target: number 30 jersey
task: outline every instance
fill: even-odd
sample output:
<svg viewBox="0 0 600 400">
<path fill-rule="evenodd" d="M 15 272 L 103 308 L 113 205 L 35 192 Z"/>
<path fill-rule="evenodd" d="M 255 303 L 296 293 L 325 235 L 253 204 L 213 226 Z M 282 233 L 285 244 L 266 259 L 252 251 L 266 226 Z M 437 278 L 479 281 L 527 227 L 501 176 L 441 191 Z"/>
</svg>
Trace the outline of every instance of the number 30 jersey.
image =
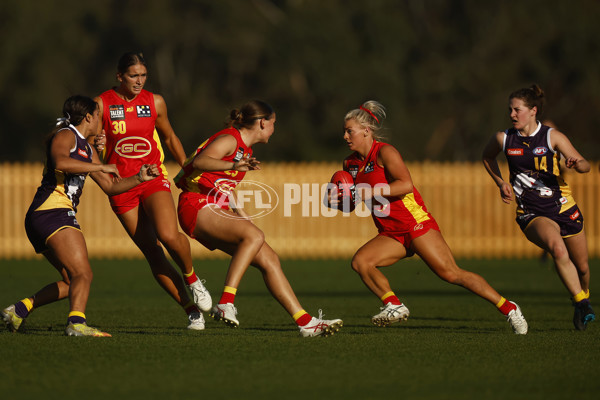
<svg viewBox="0 0 600 400">
<path fill-rule="evenodd" d="M 510 174 L 510 180 L 517 202 L 517 214 L 554 215 L 565 211 L 576 205 L 571 193 L 571 189 L 562 178 L 560 168 L 560 154 L 552 148 L 550 138 L 553 129 L 538 122 L 538 128 L 531 136 L 522 136 L 518 130 L 512 128 L 505 131 L 503 150 L 507 158 Z"/>
<path fill-rule="evenodd" d="M 168 175 L 163 164 L 164 155 L 159 136 L 155 128 L 155 123 L 157 116 L 153 93 L 144 90 L 130 102 L 119 97 L 113 88 L 99 95 L 103 103 L 102 125 L 106 135 L 105 162 L 111 164 L 116 164 L 120 174 L 124 178 L 137 174 L 143 164 L 156 164 L 162 172 L 164 179 Z"/>
</svg>

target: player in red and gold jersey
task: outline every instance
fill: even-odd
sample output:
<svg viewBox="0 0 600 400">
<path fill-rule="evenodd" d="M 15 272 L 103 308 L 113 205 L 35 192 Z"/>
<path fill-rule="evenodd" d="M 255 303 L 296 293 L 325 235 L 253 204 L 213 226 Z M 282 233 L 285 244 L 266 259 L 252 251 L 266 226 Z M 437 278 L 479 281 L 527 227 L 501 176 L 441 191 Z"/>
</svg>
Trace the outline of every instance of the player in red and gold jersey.
<svg viewBox="0 0 600 400">
<path fill-rule="evenodd" d="M 164 156 L 161 144 L 162 140 L 180 166 L 185 160 L 185 152 L 168 119 L 166 104 L 162 96 L 143 90 L 147 77 L 146 61 L 140 53 L 126 53 L 119 59 L 117 78 L 121 84 L 101 94 L 96 100 L 100 107 L 105 137 L 104 146 L 105 162 L 115 164 L 124 178 L 135 173 L 141 164 L 156 164 L 162 172 L 161 178 L 144 183 L 125 193 L 110 197 L 111 207 L 130 236 L 148 261 L 156 280 L 187 312 L 190 323 L 187 328 L 198 330 L 204 329 L 204 320 L 200 310 L 209 311 L 213 303 L 208 292 L 194 272 L 189 241 L 178 229 L 176 212 L 166 171 L 162 163 Z M 165 247 L 184 275 L 184 279 L 195 300 L 190 300 L 179 275 L 167 259 L 160 243 Z"/>
<path fill-rule="evenodd" d="M 234 302 L 239 284 L 249 265 L 253 265 L 261 271 L 266 285 L 273 296 L 294 319 L 303 337 L 324 336 L 332 335 L 340 329 L 344 322 L 340 319 L 324 320 L 321 314 L 314 318 L 303 309 L 282 270 L 278 256 L 265 240 L 264 234 L 252 221 L 242 207 L 236 207 L 235 198 L 230 199 L 235 188 L 245 176 L 246 172 L 259 169 L 259 163 L 252 155 L 252 146 L 257 143 L 267 143 L 274 130 L 276 115 L 271 106 L 261 101 L 254 100 L 230 112 L 229 127 L 215 134 L 200 146 L 186 161 L 182 169 L 175 179 L 176 185 L 182 189 L 178 205 L 179 222 L 186 233 L 211 250 L 219 249 L 232 256 L 225 282 L 225 286 L 219 301 L 212 309 L 210 315 L 217 320 L 221 320 L 231 327 L 238 327 L 237 312 Z"/>
<path fill-rule="evenodd" d="M 569 187 L 563 179 L 560 167 L 560 158 L 564 157 L 566 167 L 580 173 L 588 173 L 591 168 L 589 163 L 575 148 L 563 133 L 539 122 L 538 118 L 543 113 L 544 93 L 540 87 L 534 84 L 530 87 L 517 90 L 509 95 L 509 109 L 512 128 L 495 134 L 490 140 L 483 153 L 483 162 L 486 169 L 500 190 L 501 199 L 507 204 L 511 202 L 514 194 L 517 205 L 516 220 L 528 240 L 549 253 L 553 258 L 557 272 L 572 298 L 574 307 L 573 323 L 577 330 L 585 330 L 588 323 L 595 320 L 595 314 L 589 302 L 590 294 L 589 290 L 590 278 L 587 244 L 582 213 L 575 202 Z M 504 153 L 508 162 L 510 174 L 510 183 L 503 180 L 496 158 L 500 151 Z"/>
<path fill-rule="evenodd" d="M 371 210 L 379 234 L 360 248 L 352 258 L 352 268 L 358 273 L 365 284 L 383 303 L 380 312 L 372 317 L 372 322 L 380 327 L 408 318 L 409 310 L 392 291 L 388 280 L 380 269 L 415 253 L 419 255 L 434 273 L 447 282 L 462 286 L 495 305 L 505 315 L 516 334 L 527 334 L 527 322 L 516 304 L 505 299 L 479 275 L 459 268 L 434 219 L 427 209 L 419 193 L 413 184 L 410 173 L 396 147 L 381 142 L 378 133 L 386 116 L 384 107 L 376 101 L 367 101 L 357 109 L 349 111 L 345 116 L 344 139 L 354 153 L 344 161 L 343 168 L 353 176 L 358 194 Z"/>
</svg>

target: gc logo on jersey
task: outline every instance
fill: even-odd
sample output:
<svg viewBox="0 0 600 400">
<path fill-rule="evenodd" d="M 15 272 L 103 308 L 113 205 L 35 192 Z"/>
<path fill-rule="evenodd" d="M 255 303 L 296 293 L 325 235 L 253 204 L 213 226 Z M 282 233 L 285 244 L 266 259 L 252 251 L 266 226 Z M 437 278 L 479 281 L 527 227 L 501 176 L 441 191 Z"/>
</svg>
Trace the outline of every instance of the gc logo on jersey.
<svg viewBox="0 0 600 400">
<path fill-rule="evenodd" d="M 141 137 L 134 137 L 126 137 L 118 141 L 115 146 L 115 152 L 120 156 L 126 158 L 141 158 L 149 154 L 150 154 L 152 147 L 150 141 L 146 139 Z"/>
<path fill-rule="evenodd" d="M 545 155 L 548 151 L 549 150 L 545 147 L 537 147 L 533 150 L 533 154 L 536 155 L 540 156 Z"/>
<path fill-rule="evenodd" d="M 149 105 L 137 105 L 136 108 L 138 118 L 149 117 L 151 117 L 151 109 Z"/>
<path fill-rule="evenodd" d="M 125 113 L 124 106 L 122 105 L 110 105 L 109 108 L 110 121 L 119 120 L 124 120 L 125 118 Z"/>
</svg>

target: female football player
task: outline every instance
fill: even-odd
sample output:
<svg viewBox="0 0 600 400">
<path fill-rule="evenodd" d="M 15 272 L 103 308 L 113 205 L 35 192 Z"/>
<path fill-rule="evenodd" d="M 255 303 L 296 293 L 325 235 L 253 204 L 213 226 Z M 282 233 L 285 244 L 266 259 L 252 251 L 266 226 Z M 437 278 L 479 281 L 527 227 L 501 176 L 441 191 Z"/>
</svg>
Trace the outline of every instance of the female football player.
<svg viewBox="0 0 600 400">
<path fill-rule="evenodd" d="M 111 206 L 124 228 L 148 261 L 154 277 L 167 293 L 185 309 L 189 319 L 188 329 L 204 330 L 204 318 L 200 310 L 208 312 L 213 304 L 209 293 L 194 272 L 189 241 L 178 229 L 176 212 L 166 171 L 162 163 L 164 156 L 160 140 L 161 139 L 179 164 L 183 165 L 185 152 L 168 119 L 166 104 L 162 96 L 143 90 L 148 76 L 146 62 L 141 53 L 126 53 L 119 60 L 117 70 L 118 86 L 103 93 L 95 99 L 99 103 L 105 135 L 104 162 L 116 164 L 121 176 L 131 176 L 142 163 L 155 163 L 161 172 L 161 177 L 119 195 L 109 197 Z M 165 256 L 161 243 L 165 247 L 184 275 L 184 279 L 192 293 L 194 302 L 190 300 L 179 275 Z"/>
<path fill-rule="evenodd" d="M 490 140 L 483 153 L 483 162 L 486 169 L 498 187 L 502 201 L 509 204 L 515 194 L 517 206 L 516 211 L 516 221 L 528 240 L 547 252 L 552 256 L 558 275 L 570 294 L 574 305 L 573 323 L 577 330 L 584 330 L 589 322 L 595 320 L 595 315 L 590 305 L 589 296 L 590 271 L 589 270 L 587 244 L 582 214 L 572 197 L 570 188 L 563 179 L 560 167 L 561 155 L 565 159 L 564 163 L 566 167 L 580 173 L 590 172 L 590 165 L 575 148 L 563 133 L 537 121 L 543 112 L 544 94 L 541 88 L 535 84 L 530 87 L 517 90 L 509 95 L 509 114 L 513 127 L 497 133 Z M 501 152 L 505 153 L 510 172 L 510 184 L 503 179 L 495 157 Z"/>
<path fill-rule="evenodd" d="M 494 290 L 481 276 L 458 267 L 448 246 L 445 241 L 435 220 L 428 211 L 417 189 L 413 184 L 410 173 L 397 149 L 382 141 L 378 133 L 386 116 L 385 108 L 377 101 L 367 101 L 358 108 L 348 112 L 345 117 L 343 138 L 353 153 L 343 161 L 343 169 L 352 175 L 360 197 L 372 211 L 372 217 L 380 233 L 356 251 L 351 263 L 353 270 L 358 273 L 364 284 L 384 303 L 379 312 L 372 317 L 372 322 L 380 327 L 409 318 L 409 311 L 392 290 L 388 280 L 380 269 L 415 253 L 419 255 L 434 273 L 447 282 L 464 287 L 493 304 L 504 314 L 516 334 L 527 334 L 528 326 L 519 307 L 514 302 L 508 301 Z M 330 200 L 333 206 L 336 200 Z"/>
<path fill-rule="evenodd" d="M 253 100 L 238 109 L 231 110 L 227 128 L 215 134 L 198 147 L 194 154 L 189 157 L 175 180 L 177 186 L 182 189 L 179 200 L 178 211 L 180 224 L 186 233 L 209 249 L 219 249 L 232 256 L 225 282 L 225 286 L 220 300 L 212 309 L 210 315 L 217 320 L 222 320 L 231 327 L 240 326 L 234 301 L 241 280 L 249 265 L 253 265 L 261 271 L 266 285 L 273 296 L 294 319 L 304 337 L 333 335 L 343 324 L 341 319 L 323 320 L 321 312 L 318 318 L 313 317 L 302 308 L 281 268 L 280 261 L 274 250 L 266 243 L 263 232 L 255 225 L 241 207 L 237 207 L 231 200 L 232 191 L 244 177 L 246 172 L 259 169 L 259 162 L 252 155 L 252 145 L 259 143 L 267 143 L 274 130 L 276 116 L 271 106 L 261 101 Z"/>
<path fill-rule="evenodd" d="M 36 252 L 45 256 L 61 275 L 62 280 L 49 284 L 30 297 L 24 299 L 0 311 L 0 315 L 11 331 L 17 331 L 32 310 L 49 303 L 69 297 L 70 307 L 65 333 L 70 336 L 84 336 L 105 337 L 110 335 L 86 324 L 85 311 L 93 274 L 89 263 L 85 239 L 75 216 L 81 193 L 88 173 L 108 195 L 121 193 L 134 187 L 141 183 L 150 181 L 160 175 L 156 165 L 141 165 L 137 174 L 121 180 L 117 167 L 113 164 L 102 164 L 96 151 L 87 142 L 87 138 L 100 132 L 101 117 L 97 103 L 90 98 L 82 96 L 73 96 L 64 101 L 63 114 L 47 141 L 47 158 L 41 185 L 37 190 L 25 219 L 26 233 Z"/>
</svg>

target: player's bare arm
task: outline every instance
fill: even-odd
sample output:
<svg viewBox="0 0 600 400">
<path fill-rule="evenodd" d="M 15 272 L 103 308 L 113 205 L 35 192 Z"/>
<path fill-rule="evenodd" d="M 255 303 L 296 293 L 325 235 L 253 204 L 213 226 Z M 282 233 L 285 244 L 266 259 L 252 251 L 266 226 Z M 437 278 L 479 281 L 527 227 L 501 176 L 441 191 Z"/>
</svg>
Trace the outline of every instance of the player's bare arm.
<svg viewBox="0 0 600 400">
<path fill-rule="evenodd" d="M 551 130 L 551 144 L 553 148 L 561 153 L 565 158 L 565 167 L 574 169 L 580 173 L 586 173 L 590 171 L 591 167 L 589 163 L 575 148 L 567 137 L 562 132 L 555 130 Z"/>
<path fill-rule="evenodd" d="M 186 159 L 186 155 L 180 139 L 176 135 L 168 119 L 166 103 L 161 95 L 154 94 L 154 99 L 157 116 L 155 123 L 155 126 L 159 135 L 166 146 L 179 165 L 182 167 Z"/>
</svg>

